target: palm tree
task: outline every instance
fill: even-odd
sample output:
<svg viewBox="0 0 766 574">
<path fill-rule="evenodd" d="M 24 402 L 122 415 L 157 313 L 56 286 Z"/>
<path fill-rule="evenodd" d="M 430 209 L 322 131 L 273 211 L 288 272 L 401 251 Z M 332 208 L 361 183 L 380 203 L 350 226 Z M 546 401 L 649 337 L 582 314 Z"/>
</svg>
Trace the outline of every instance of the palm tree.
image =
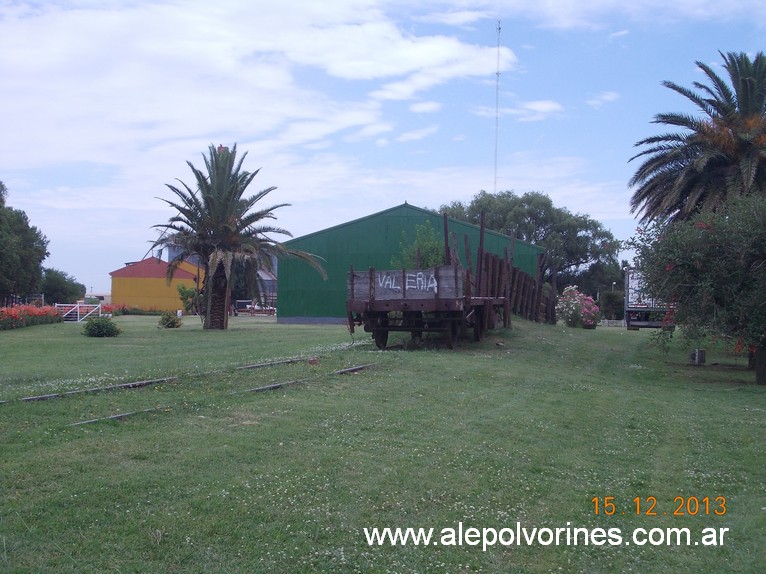
<svg viewBox="0 0 766 574">
<path fill-rule="evenodd" d="M 225 330 L 228 325 L 228 312 L 230 304 L 230 285 L 232 265 L 235 260 L 247 262 L 247 267 L 255 272 L 258 268 L 270 269 L 273 257 L 295 256 L 307 261 L 325 275 L 315 256 L 303 252 L 289 249 L 270 238 L 268 234 L 291 235 L 287 230 L 262 223 L 265 219 L 275 219 L 274 210 L 290 205 L 283 203 L 264 208 L 256 207 L 262 199 L 277 188 L 271 187 L 244 198 L 246 190 L 260 170 L 249 172 L 241 170 L 247 152 L 237 161 L 236 143 L 231 150 L 223 146 L 209 146 L 209 156 L 204 156 L 205 171 L 198 169 L 191 162 L 187 162 L 194 175 L 196 190 L 179 180 L 181 187 L 165 184 L 178 198 L 174 201 L 159 198 L 178 212 L 167 223 L 154 226 L 164 231 L 153 247 L 174 246 L 175 254 L 169 265 L 169 280 L 182 261 L 196 257 L 204 269 L 203 298 L 203 328 Z"/>
<path fill-rule="evenodd" d="M 745 53 L 719 53 L 724 60 L 730 86 L 706 64 L 695 62 L 712 85 L 694 82 L 694 90 L 685 88 L 667 80 L 662 84 L 692 101 L 702 113 L 702 117 L 676 113 L 658 114 L 652 122 L 674 127 L 680 130 L 644 139 L 634 145 L 648 147 L 630 159 L 645 158 L 630 181 L 630 186 L 638 186 L 631 199 L 631 212 L 642 213 L 642 222 L 684 220 L 703 209 L 717 210 L 728 198 L 766 192 L 766 55 L 760 51 L 752 61 Z"/>
</svg>

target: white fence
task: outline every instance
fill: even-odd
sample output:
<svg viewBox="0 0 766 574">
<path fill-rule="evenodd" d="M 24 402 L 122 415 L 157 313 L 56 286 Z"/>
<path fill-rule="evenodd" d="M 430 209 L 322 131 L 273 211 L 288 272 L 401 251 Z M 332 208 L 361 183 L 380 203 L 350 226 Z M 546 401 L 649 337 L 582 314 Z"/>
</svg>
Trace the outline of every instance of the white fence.
<svg viewBox="0 0 766 574">
<path fill-rule="evenodd" d="M 80 322 L 89 318 L 102 316 L 102 308 L 101 304 L 89 304 L 78 303 L 74 304 L 56 304 L 55 306 L 61 316 L 63 317 L 64 321 Z"/>
</svg>

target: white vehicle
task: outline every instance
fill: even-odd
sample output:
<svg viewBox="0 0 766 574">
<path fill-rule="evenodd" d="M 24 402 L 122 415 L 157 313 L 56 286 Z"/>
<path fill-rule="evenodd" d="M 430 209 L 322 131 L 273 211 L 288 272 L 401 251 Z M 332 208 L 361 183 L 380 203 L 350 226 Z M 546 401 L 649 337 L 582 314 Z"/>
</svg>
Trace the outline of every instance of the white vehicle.
<svg viewBox="0 0 766 574">
<path fill-rule="evenodd" d="M 267 315 L 272 316 L 276 314 L 276 308 L 274 307 L 261 305 L 261 304 L 256 303 L 246 306 L 251 315 Z"/>
<path fill-rule="evenodd" d="M 276 315 L 276 308 L 268 305 L 262 305 L 253 300 L 237 300 L 235 303 L 235 308 L 238 312 L 253 315 L 267 315 L 272 316 Z"/>
</svg>

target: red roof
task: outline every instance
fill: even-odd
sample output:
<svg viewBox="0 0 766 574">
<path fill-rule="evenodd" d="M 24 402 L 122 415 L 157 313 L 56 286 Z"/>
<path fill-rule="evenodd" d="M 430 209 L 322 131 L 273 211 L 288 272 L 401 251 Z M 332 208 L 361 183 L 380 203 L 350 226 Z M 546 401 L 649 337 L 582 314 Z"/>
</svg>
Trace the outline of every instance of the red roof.
<svg viewBox="0 0 766 574">
<path fill-rule="evenodd" d="M 140 261 L 127 263 L 125 267 L 111 272 L 110 276 L 114 278 L 166 278 L 169 263 L 155 257 L 150 257 Z M 174 274 L 174 279 L 194 279 L 195 275 L 181 268 L 177 268 Z"/>
</svg>

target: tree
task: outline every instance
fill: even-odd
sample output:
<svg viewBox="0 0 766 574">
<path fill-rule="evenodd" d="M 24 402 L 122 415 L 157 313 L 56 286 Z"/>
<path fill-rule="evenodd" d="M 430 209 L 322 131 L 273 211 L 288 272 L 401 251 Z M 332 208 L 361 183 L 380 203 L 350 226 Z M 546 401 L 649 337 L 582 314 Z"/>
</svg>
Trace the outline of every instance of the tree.
<svg viewBox="0 0 766 574">
<path fill-rule="evenodd" d="M 177 252 L 169 264 L 169 279 L 183 260 L 196 256 L 200 258 L 204 269 L 203 300 L 203 328 L 222 330 L 227 328 L 230 303 L 230 281 L 233 261 L 249 261 L 253 270 L 263 267 L 270 269 L 273 257 L 293 256 L 305 260 L 323 273 L 315 257 L 306 253 L 289 249 L 269 237 L 272 233 L 292 236 L 287 230 L 263 223 L 264 220 L 275 219 L 274 210 L 290 205 L 285 203 L 262 208 L 258 204 L 276 187 L 270 187 L 249 196 L 243 195 L 260 170 L 249 172 L 241 168 L 247 153 L 237 160 L 236 143 L 231 150 L 223 146 L 210 146 L 207 156 L 203 155 L 205 166 L 204 171 L 187 162 L 194 176 L 194 189 L 180 180 L 180 186 L 165 184 L 177 196 L 174 201 L 160 199 L 178 211 L 167 223 L 154 226 L 164 232 L 155 242 L 153 247 L 174 246 Z"/>
<path fill-rule="evenodd" d="M 445 258 L 444 240 L 433 228 L 429 220 L 423 224 L 416 226 L 414 242 L 409 239 L 406 232 L 402 231 L 401 250 L 399 255 L 392 258 L 391 264 L 393 268 L 410 269 L 419 268 L 423 269 L 443 265 Z"/>
<path fill-rule="evenodd" d="M 7 188 L 0 181 L 0 246 L 0 304 L 10 301 L 13 295 L 25 295 L 39 291 L 42 279 L 42 262 L 49 254 L 47 250 L 48 240 L 36 227 L 32 226 L 24 212 L 6 206 Z"/>
<path fill-rule="evenodd" d="M 529 192 L 519 196 L 510 191 L 503 191 L 496 194 L 480 191 L 468 205 L 457 201 L 441 207 L 440 213 L 478 225 L 483 211 L 485 215 L 485 224 L 488 228 L 543 247 L 548 257 L 548 268 L 556 270 L 565 280 L 559 281 L 559 285 L 576 284 L 582 287 L 594 285 L 593 294 L 598 290 L 599 281 L 591 281 L 587 278 L 593 273 L 601 273 L 604 268 L 612 270 L 608 278 L 598 277 L 602 281 L 620 281 L 621 274 L 617 261 L 617 254 L 620 244 L 601 223 L 581 214 L 573 214 L 566 209 L 555 207 L 548 196 L 539 192 Z"/>
<path fill-rule="evenodd" d="M 523 231 L 516 235 L 517 218 L 511 218 L 510 214 L 519 204 L 522 200 L 513 191 L 501 191 L 494 194 L 482 190 L 473 197 L 469 203 L 454 201 L 450 204 L 441 206 L 438 212 L 453 218 L 479 225 L 482 212 L 485 216 L 485 226 L 489 229 L 520 238 L 524 237 Z"/>
<path fill-rule="evenodd" d="M 687 98 L 702 112 L 701 118 L 679 113 L 665 113 L 656 115 L 653 123 L 668 125 L 673 131 L 641 140 L 634 145 L 647 147 L 631 159 L 644 159 L 629 183 L 637 187 L 630 202 L 632 212 L 642 214 L 641 222 L 688 219 L 700 210 L 715 210 L 724 205 L 727 198 L 766 192 L 766 55 L 760 51 L 752 61 L 745 53 L 730 52 L 722 56 L 730 85 L 707 65 L 698 61 L 697 65 L 712 85 L 694 82 L 694 89 L 685 88 L 667 80 L 663 85 Z"/>
<path fill-rule="evenodd" d="M 766 286 L 766 196 L 753 195 L 730 200 L 715 211 L 707 210 L 694 215 L 690 220 L 657 225 L 643 231 L 633 242 L 647 290 L 655 297 L 675 304 L 674 320 L 691 340 L 704 336 L 728 337 L 755 349 L 756 382 L 766 385 L 766 306 L 763 299 Z"/>
<path fill-rule="evenodd" d="M 73 277 L 64 272 L 51 268 L 45 268 L 42 283 L 42 290 L 47 304 L 66 303 L 73 303 L 82 298 L 86 292 L 86 286 L 78 281 Z"/>
</svg>

